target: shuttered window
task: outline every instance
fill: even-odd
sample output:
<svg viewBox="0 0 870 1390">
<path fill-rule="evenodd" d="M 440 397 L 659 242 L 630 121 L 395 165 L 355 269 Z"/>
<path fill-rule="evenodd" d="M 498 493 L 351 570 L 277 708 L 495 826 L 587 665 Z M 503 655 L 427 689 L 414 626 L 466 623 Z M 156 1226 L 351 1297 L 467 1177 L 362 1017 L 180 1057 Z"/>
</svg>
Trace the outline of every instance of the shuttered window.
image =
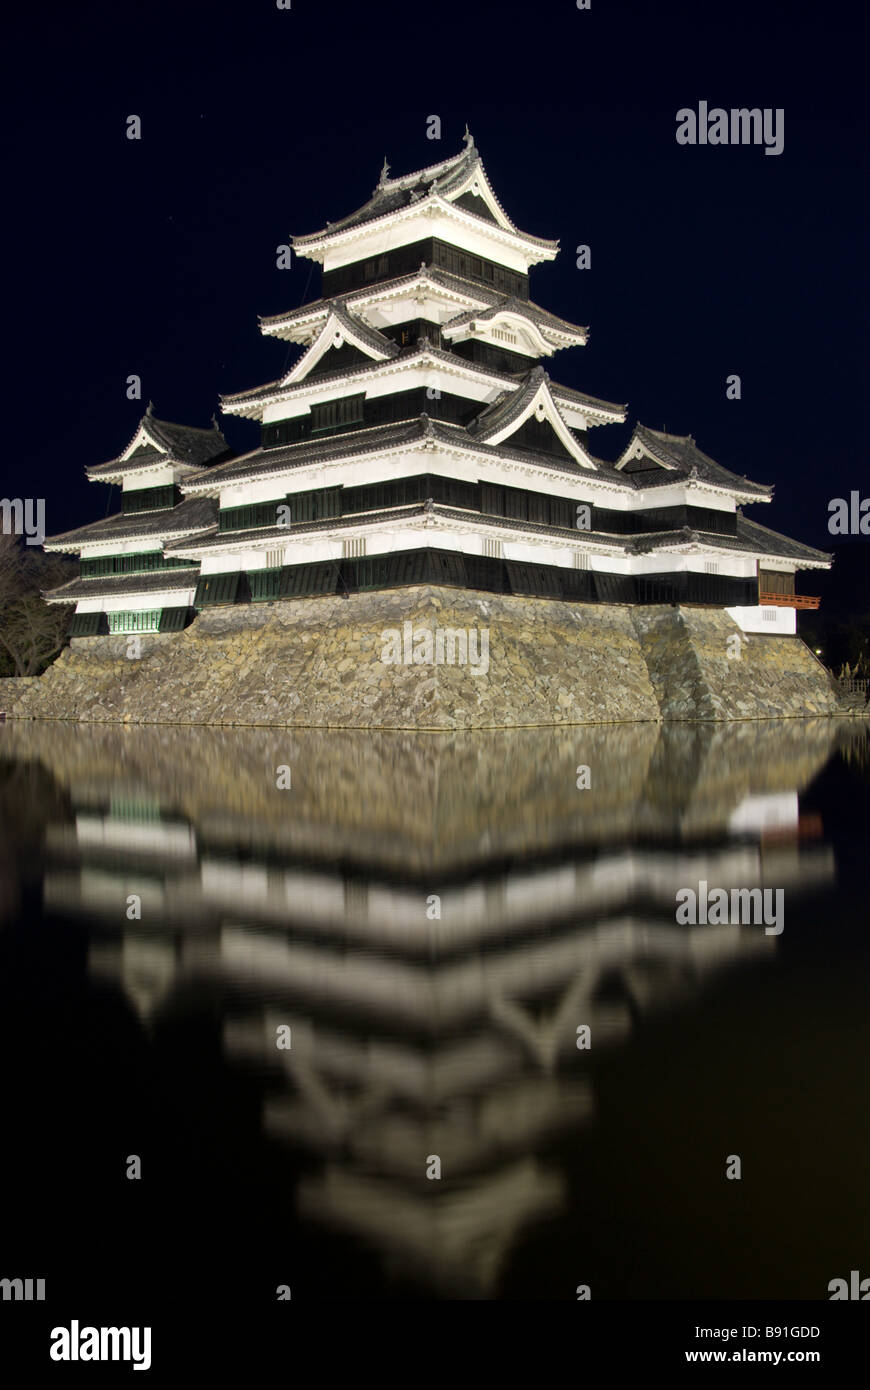
<svg viewBox="0 0 870 1390">
<path fill-rule="evenodd" d="M 289 509 L 292 523 L 316 521 L 340 516 L 342 512 L 342 495 L 339 487 L 329 489 L 321 489 L 289 494 L 286 500 Z"/>
<path fill-rule="evenodd" d="M 162 609 L 159 627 L 159 632 L 173 632 L 182 630 L 190 623 L 194 611 L 185 606 L 174 606 Z"/>
<path fill-rule="evenodd" d="M 181 499 L 181 491 L 174 483 L 162 486 L 123 491 L 121 497 L 122 514 L 128 514 L 156 510 L 172 509 Z"/>
<path fill-rule="evenodd" d="M 270 567 L 265 569 L 249 572 L 249 578 L 252 601 L 260 601 L 273 600 L 279 598 L 282 571 L 281 567 Z"/>
<path fill-rule="evenodd" d="M 70 624 L 69 637 L 83 637 L 107 634 L 108 630 L 108 625 L 105 612 L 84 612 L 74 614 Z"/>
<path fill-rule="evenodd" d="M 80 574 L 82 578 L 100 577 L 141 572 L 142 573 L 195 567 L 197 562 L 192 560 L 166 556 L 160 551 L 147 552 L 82 558 L 80 565 Z"/>
<path fill-rule="evenodd" d="M 364 394 L 358 394 L 312 406 L 311 411 L 312 422 L 311 427 L 312 434 L 319 433 L 329 430 L 341 428 L 354 423 L 362 423 L 364 416 Z"/>
<path fill-rule="evenodd" d="M 279 594 L 281 598 L 335 593 L 338 579 L 339 564 L 336 560 L 319 564 L 301 565 L 285 567 L 281 572 Z"/>
<path fill-rule="evenodd" d="M 219 513 L 219 532 L 278 526 L 281 514 L 278 509 L 286 504 L 286 497 L 281 497 L 274 500 L 237 507 L 221 509 Z"/>
<path fill-rule="evenodd" d="M 194 603 L 198 607 L 202 607 L 235 603 L 239 592 L 241 577 L 240 571 L 221 574 L 215 574 L 201 577 L 197 586 Z"/>
<path fill-rule="evenodd" d="M 559 571 L 552 567 L 518 563 L 507 561 L 506 566 L 512 593 L 559 598 L 563 595 Z"/>
</svg>

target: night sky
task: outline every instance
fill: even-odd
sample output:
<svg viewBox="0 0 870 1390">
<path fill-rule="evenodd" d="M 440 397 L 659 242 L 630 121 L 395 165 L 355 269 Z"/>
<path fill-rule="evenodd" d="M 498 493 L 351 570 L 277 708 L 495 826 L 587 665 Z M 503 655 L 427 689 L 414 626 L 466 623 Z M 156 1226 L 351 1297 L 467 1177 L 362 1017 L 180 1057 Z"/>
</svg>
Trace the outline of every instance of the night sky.
<svg viewBox="0 0 870 1390">
<path fill-rule="evenodd" d="M 776 486 L 775 502 L 749 513 L 774 528 L 829 549 L 827 500 L 870 485 L 863 454 L 867 371 L 868 38 L 854 5 L 739 0 L 726 5 L 599 0 L 581 12 L 573 0 L 541 0 L 531 5 L 342 3 L 294 0 L 288 12 L 271 3 L 116 3 L 21 7 L 5 20 L 4 119 L 6 385 L 4 495 L 45 497 L 49 535 L 104 515 L 109 489 L 85 481 L 84 467 L 113 458 L 128 442 L 150 397 L 160 417 L 206 427 L 221 395 L 276 379 L 300 349 L 260 337 L 256 319 L 318 296 L 320 267 L 299 260 L 290 271 L 276 269 L 276 246 L 350 212 L 369 198 L 386 155 L 394 177 L 457 153 L 467 121 L 500 201 L 520 229 L 561 242 L 557 261 L 532 269 L 532 298 L 565 318 L 591 327 L 589 345 L 560 353 L 546 365 L 556 380 L 630 406 L 630 420 L 694 436 L 702 449 L 733 471 Z M 783 107 L 785 152 L 767 156 L 762 147 L 681 147 L 675 141 L 676 111 L 704 99 L 712 106 Z M 221 427 L 237 450 L 257 447 L 257 425 L 227 417 Z M 628 429 L 612 425 L 592 433 L 593 452 L 615 459 Z M 725 382 L 731 372 L 742 376 L 743 400 L 726 401 Z M 128 374 L 142 375 L 142 403 L 125 399 Z M 576 270 L 574 247 L 591 245 L 592 270 Z M 442 141 L 426 140 L 426 118 L 441 116 Z M 142 118 L 142 141 L 125 138 L 130 113 Z"/>
</svg>

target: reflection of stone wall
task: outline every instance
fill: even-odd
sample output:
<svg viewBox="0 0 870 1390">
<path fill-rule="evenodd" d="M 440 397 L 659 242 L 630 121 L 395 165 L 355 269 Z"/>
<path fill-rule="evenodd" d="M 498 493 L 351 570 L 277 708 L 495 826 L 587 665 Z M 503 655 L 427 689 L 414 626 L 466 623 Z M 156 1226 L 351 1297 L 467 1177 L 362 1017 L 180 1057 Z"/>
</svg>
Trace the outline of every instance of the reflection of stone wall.
<svg viewBox="0 0 870 1390">
<path fill-rule="evenodd" d="M 127 638 L 77 638 L 43 677 L 16 701 L 15 717 L 104 721 L 372 728 L 450 729 L 620 722 L 629 720 L 761 718 L 835 712 L 838 704 L 824 671 L 797 637 L 748 637 L 740 661 L 728 660 L 726 644 L 735 627 L 722 610 L 575 604 L 421 586 L 402 590 L 207 610 L 182 634 L 142 636 L 140 659 L 126 659 Z M 384 629 L 400 629 L 406 619 L 419 627 L 489 630 L 489 670 L 477 675 L 468 665 L 388 665 L 381 662 Z"/>
<path fill-rule="evenodd" d="M 654 838 L 724 829 L 733 810 L 748 794 L 802 789 L 823 765 L 836 741 L 840 721 L 817 719 L 795 722 L 655 726 L 649 723 L 618 726 L 419 734 L 396 731 L 343 731 L 94 726 L 14 722 L 0 730 L 0 755 L 41 761 L 79 808 L 107 806 L 111 796 L 157 802 L 166 812 L 183 814 L 212 844 L 222 841 L 414 870 L 558 850 L 565 845 L 598 845 L 640 834 Z M 278 790 L 275 770 L 283 764 L 291 768 L 291 789 Z M 578 790 L 576 770 L 581 763 L 590 768 L 591 786 Z"/>
</svg>

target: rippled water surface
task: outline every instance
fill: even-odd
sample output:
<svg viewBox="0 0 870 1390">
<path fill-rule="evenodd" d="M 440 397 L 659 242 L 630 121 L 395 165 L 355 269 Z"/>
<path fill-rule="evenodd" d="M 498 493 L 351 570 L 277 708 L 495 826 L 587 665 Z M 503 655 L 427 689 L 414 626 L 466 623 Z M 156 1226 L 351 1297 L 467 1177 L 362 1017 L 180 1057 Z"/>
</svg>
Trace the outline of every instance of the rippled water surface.
<svg viewBox="0 0 870 1390">
<path fill-rule="evenodd" d="M 4 1258 L 99 1299 L 119 1280 L 143 1297 L 154 1286 L 182 1301 L 191 1287 L 235 1288 L 240 1299 L 270 1297 L 284 1284 L 295 1298 L 572 1298 L 581 1283 L 598 1299 L 826 1298 L 829 1280 L 867 1263 L 868 1079 L 867 763 L 858 732 L 829 720 L 765 725 L 622 726 L 448 736 L 16 724 L 0 727 L 0 943 L 4 1076 Z M 705 883 L 783 890 L 783 932 L 751 924 L 678 924 L 675 895 Z M 141 1157 L 142 1179 L 127 1180 L 128 1156 Z M 725 1178 L 731 1156 L 741 1159 L 740 1181 Z"/>
</svg>

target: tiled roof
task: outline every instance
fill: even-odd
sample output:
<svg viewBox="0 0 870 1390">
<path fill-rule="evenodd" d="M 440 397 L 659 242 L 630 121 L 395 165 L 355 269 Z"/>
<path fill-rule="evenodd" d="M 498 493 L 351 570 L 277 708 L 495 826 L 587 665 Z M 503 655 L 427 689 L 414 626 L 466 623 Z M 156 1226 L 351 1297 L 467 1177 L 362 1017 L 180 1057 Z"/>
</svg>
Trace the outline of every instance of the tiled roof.
<svg viewBox="0 0 870 1390">
<path fill-rule="evenodd" d="M 803 544 L 737 514 L 736 535 L 726 535 L 687 527 L 677 530 L 645 533 L 631 536 L 631 549 L 636 553 L 644 553 L 667 546 L 696 543 L 721 549 L 747 551 L 781 559 L 831 564 L 832 556 Z"/>
<path fill-rule="evenodd" d="M 342 233 L 400 212 L 432 194 L 448 199 L 481 165 L 480 156 L 473 143 L 469 143 L 454 157 L 397 179 L 382 179 L 367 202 L 350 214 L 313 233 L 292 238 L 293 243 L 302 250 L 307 242 Z M 528 241 L 550 248 L 556 248 L 557 242 L 521 233 L 509 223 L 511 231 Z M 472 214 L 486 221 L 483 214 Z"/>
<path fill-rule="evenodd" d="M 512 446 L 509 439 L 498 445 L 491 445 L 462 426 L 439 421 L 421 415 L 405 421 L 338 433 L 316 442 L 308 440 L 268 449 L 260 448 L 209 469 L 208 475 L 184 484 L 185 491 L 193 497 L 205 490 L 252 478 L 279 474 L 293 468 L 363 455 L 418 442 L 428 436 L 438 443 L 526 463 L 533 457 L 536 466 L 565 475 L 608 483 L 628 492 L 644 491 L 691 480 L 691 471 L 682 469 L 651 476 L 647 473 L 627 474 L 608 461 L 589 455 L 596 467 L 593 473 L 566 459 L 560 459 Z M 730 491 L 768 497 L 770 489 L 744 480 L 710 462 L 713 468 L 698 470 L 697 477 Z M 503 402 L 494 402 L 492 409 L 504 406 L 504 414 L 519 407 L 519 396 L 514 393 Z M 533 382 L 527 381 L 522 389 L 533 394 Z"/>
<path fill-rule="evenodd" d="M 193 545 L 204 551 L 232 550 L 253 544 L 270 546 L 312 533 L 349 530 L 362 526 L 418 520 L 428 515 L 466 523 L 478 530 L 505 530 L 549 536 L 566 541 L 571 537 L 576 544 L 629 554 L 642 554 L 668 547 L 701 544 L 716 550 L 756 553 L 782 559 L 829 564 L 832 557 L 750 521 L 738 514 L 736 536 L 684 528 L 676 530 L 627 535 L 598 531 L 585 531 L 493 515 L 436 502 L 420 501 L 409 505 L 376 509 L 308 522 L 295 522 L 291 528 L 272 526 L 220 533 L 215 526 L 211 533 L 195 538 Z M 98 583 L 103 581 L 74 581 L 63 589 L 67 593 L 79 583 Z M 191 543 L 178 542 L 177 548 L 182 549 Z"/>
<path fill-rule="evenodd" d="M 436 347 L 425 337 L 396 355 L 405 356 L 410 360 L 424 352 L 433 359 L 475 377 L 501 381 L 514 392 L 524 384 L 517 374 L 474 362 L 448 349 Z M 301 395 L 309 386 L 308 377 L 288 384 L 281 378 L 256 387 L 222 396 L 221 400 L 228 406 L 245 402 L 255 403 L 286 392 L 292 395 Z M 554 398 L 596 411 L 617 413 L 623 419 L 627 406 L 602 400 L 554 382 L 546 375 Z M 315 384 L 319 387 L 333 380 L 348 381 L 350 395 L 352 388 L 387 364 L 377 361 L 371 361 L 352 368 L 337 368 L 331 372 L 318 374 Z M 545 372 L 539 364 L 532 371 Z"/>
<path fill-rule="evenodd" d="M 624 457 L 636 442 L 641 444 L 653 459 L 659 462 L 672 474 L 676 472 L 683 478 L 695 479 L 739 492 L 755 494 L 760 497 L 770 497 L 773 491 L 770 486 L 753 482 L 722 467 L 698 448 L 692 436 L 679 436 L 653 430 L 638 423 Z M 643 487 L 676 481 L 666 474 L 663 478 L 645 482 Z"/>
<path fill-rule="evenodd" d="M 597 410 L 623 413 L 626 408 L 587 396 L 570 388 L 553 383 L 542 366 L 537 365 L 529 372 L 524 381 L 486 407 L 468 424 L 468 431 L 471 436 L 484 438 L 491 435 L 520 416 L 543 383 L 547 383 L 551 396 L 556 404 L 570 402 Z"/>
<path fill-rule="evenodd" d="M 115 460 L 98 465 L 93 465 L 86 468 L 86 475 L 92 479 L 98 478 L 104 474 L 116 475 L 122 471 L 131 473 L 148 469 L 156 466 L 165 467 L 169 461 L 166 455 L 155 448 L 150 446 L 139 446 L 130 457 L 122 462 Z"/>
<path fill-rule="evenodd" d="M 146 414 L 147 430 L 159 443 L 164 445 L 173 457 L 195 465 L 203 465 L 222 452 L 226 451 L 228 446 L 222 433 L 216 424 L 210 429 L 192 427 L 161 420 Z"/>
<path fill-rule="evenodd" d="M 386 522 L 393 523 L 434 515 L 450 520 L 463 521 L 479 529 L 494 528 L 549 535 L 566 540 L 573 536 L 578 544 L 592 542 L 611 549 L 626 551 L 631 538 L 602 532 L 584 531 L 508 518 L 498 517 L 476 511 L 424 500 L 393 508 L 384 508 L 307 522 L 296 522 L 288 528 L 277 525 L 223 533 L 215 532 L 194 542 L 197 548 L 210 551 L 237 548 L 255 543 L 274 547 L 276 542 L 285 543 L 304 534 L 335 530 L 349 530 L 361 525 L 366 527 Z M 179 542 L 179 548 L 188 548 L 186 544 Z"/>
<path fill-rule="evenodd" d="M 552 395 L 557 402 L 561 401 L 572 402 L 580 406 L 587 406 L 592 409 L 610 413 L 618 413 L 623 419 L 628 408 L 626 404 L 615 403 L 601 399 L 567 386 L 554 382 L 550 378 L 550 387 Z"/>
<path fill-rule="evenodd" d="M 251 478 L 262 478 L 300 467 L 380 452 L 391 448 L 418 443 L 429 438 L 448 447 L 471 450 L 495 459 L 505 459 L 527 464 L 532 460 L 538 467 L 566 476 L 581 476 L 609 483 L 626 492 L 639 490 L 633 478 L 615 469 L 613 464 L 589 455 L 596 467 L 594 473 L 569 459 L 561 459 L 512 447 L 509 440 L 495 447 L 477 439 L 462 426 L 434 420 L 424 414 L 405 421 L 339 433 L 319 441 L 304 440 L 293 444 L 266 449 L 260 448 L 209 470 L 208 476 L 184 484 L 185 491 L 191 494 Z"/>
<path fill-rule="evenodd" d="M 494 317 L 503 312 L 510 312 L 526 318 L 539 327 L 547 327 L 574 336 L 580 335 L 585 338 L 588 332 L 588 328 L 570 323 L 528 301 L 522 300 L 515 296 L 501 296 L 499 302 L 494 303 L 484 310 L 473 309 L 462 311 L 444 324 L 444 328 L 457 328 L 473 321 L 483 321 Z"/>
<path fill-rule="evenodd" d="M 252 477 L 260 477 L 337 458 L 343 458 L 380 451 L 421 438 L 426 434 L 421 424 L 422 416 L 411 420 L 332 435 L 317 441 L 307 440 L 267 449 L 261 447 L 210 470 L 208 476 L 185 484 L 185 490 L 194 495 L 201 489 L 210 489 Z"/>
<path fill-rule="evenodd" d="M 397 355 L 400 350 L 398 345 L 391 339 L 378 330 L 369 326 L 362 320 L 351 315 L 342 300 L 338 299 L 333 301 L 331 311 L 346 330 L 368 344 L 375 350 L 386 354 L 390 357 Z"/>
<path fill-rule="evenodd" d="M 542 366 L 535 366 L 520 385 L 511 392 L 505 392 L 470 421 L 467 429 L 470 436 L 484 440 L 518 418 L 529 405 L 547 377 Z"/>
<path fill-rule="evenodd" d="M 151 539 L 207 529 L 216 522 L 217 502 L 208 498 L 187 498 L 171 509 L 135 514 L 116 514 L 65 533 L 46 538 L 45 547 L 74 548 L 81 545 L 113 540 Z"/>
<path fill-rule="evenodd" d="M 45 591 L 43 596 L 50 602 L 76 602 L 82 599 L 109 597 L 120 595 L 182 590 L 195 588 L 200 574 L 196 562 L 191 562 L 190 567 L 148 573 L 75 579 L 55 589 Z"/>
<path fill-rule="evenodd" d="M 514 387 L 517 383 L 516 375 L 475 363 L 448 350 L 437 348 L 427 339 L 419 339 L 400 355 L 405 356 L 410 360 L 424 352 L 435 359 L 474 375 L 502 380 Z M 227 405 L 248 401 L 255 402 L 283 392 L 300 395 L 309 387 L 308 378 L 288 383 L 282 378 L 256 387 L 222 396 L 221 400 Z M 387 364 L 373 360 L 348 369 L 344 367 L 317 375 L 315 384 L 319 387 L 333 380 L 348 381 L 349 389 Z"/>
<path fill-rule="evenodd" d="M 229 452 L 227 442 L 216 424 L 210 429 L 191 427 L 157 419 L 149 407 L 139 424 L 133 438 L 143 429 L 152 442 L 148 445 L 141 444 L 128 459 L 116 458 L 105 463 L 90 466 L 85 470 L 89 478 L 97 479 L 101 476 L 140 471 L 153 466 L 165 466 L 171 463 L 189 467 L 199 467 Z"/>
<path fill-rule="evenodd" d="M 738 513 L 737 522 L 738 537 L 755 549 L 765 554 L 782 558 L 811 560 L 831 564 L 833 560 L 833 555 L 803 544 L 779 533 Z"/>
<path fill-rule="evenodd" d="M 540 326 L 550 326 L 560 332 L 587 334 L 588 329 L 565 321 L 531 300 L 523 300 L 497 292 L 484 285 L 457 276 L 440 268 L 428 266 L 423 262 L 419 270 L 327 299 L 314 301 L 284 313 L 259 317 L 261 328 L 304 320 L 317 313 L 327 316 L 332 306 L 342 303 L 354 318 L 354 302 L 372 297 L 378 292 L 398 292 L 417 283 L 423 278 L 440 288 L 464 297 L 478 300 L 484 307 L 462 311 L 442 326 L 457 325 L 476 318 L 490 317 L 509 306 Z"/>
<path fill-rule="evenodd" d="M 591 543 L 612 549 L 625 550 L 627 538 L 604 532 L 561 527 L 519 519 L 498 517 L 483 513 L 470 511 L 435 503 L 432 510 L 443 517 L 461 519 L 472 522 L 477 526 L 489 526 L 499 529 L 507 529 L 552 536 L 564 540 L 572 536 L 577 546 Z"/>
<path fill-rule="evenodd" d="M 341 302 L 345 304 L 352 313 L 354 300 L 375 296 L 379 293 L 400 290 L 405 286 L 409 287 L 423 277 L 439 287 L 472 298 L 477 298 L 485 305 L 493 305 L 505 297 L 485 286 L 465 279 L 444 270 L 422 263 L 418 270 L 348 291 L 340 296 L 312 301 L 293 310 L 269 316 L 259 316 L 261 326 L 292 322 L 298 319 L 304 319 L 316 312 L 328 313 L 330 305 Z"/>
</svg>

